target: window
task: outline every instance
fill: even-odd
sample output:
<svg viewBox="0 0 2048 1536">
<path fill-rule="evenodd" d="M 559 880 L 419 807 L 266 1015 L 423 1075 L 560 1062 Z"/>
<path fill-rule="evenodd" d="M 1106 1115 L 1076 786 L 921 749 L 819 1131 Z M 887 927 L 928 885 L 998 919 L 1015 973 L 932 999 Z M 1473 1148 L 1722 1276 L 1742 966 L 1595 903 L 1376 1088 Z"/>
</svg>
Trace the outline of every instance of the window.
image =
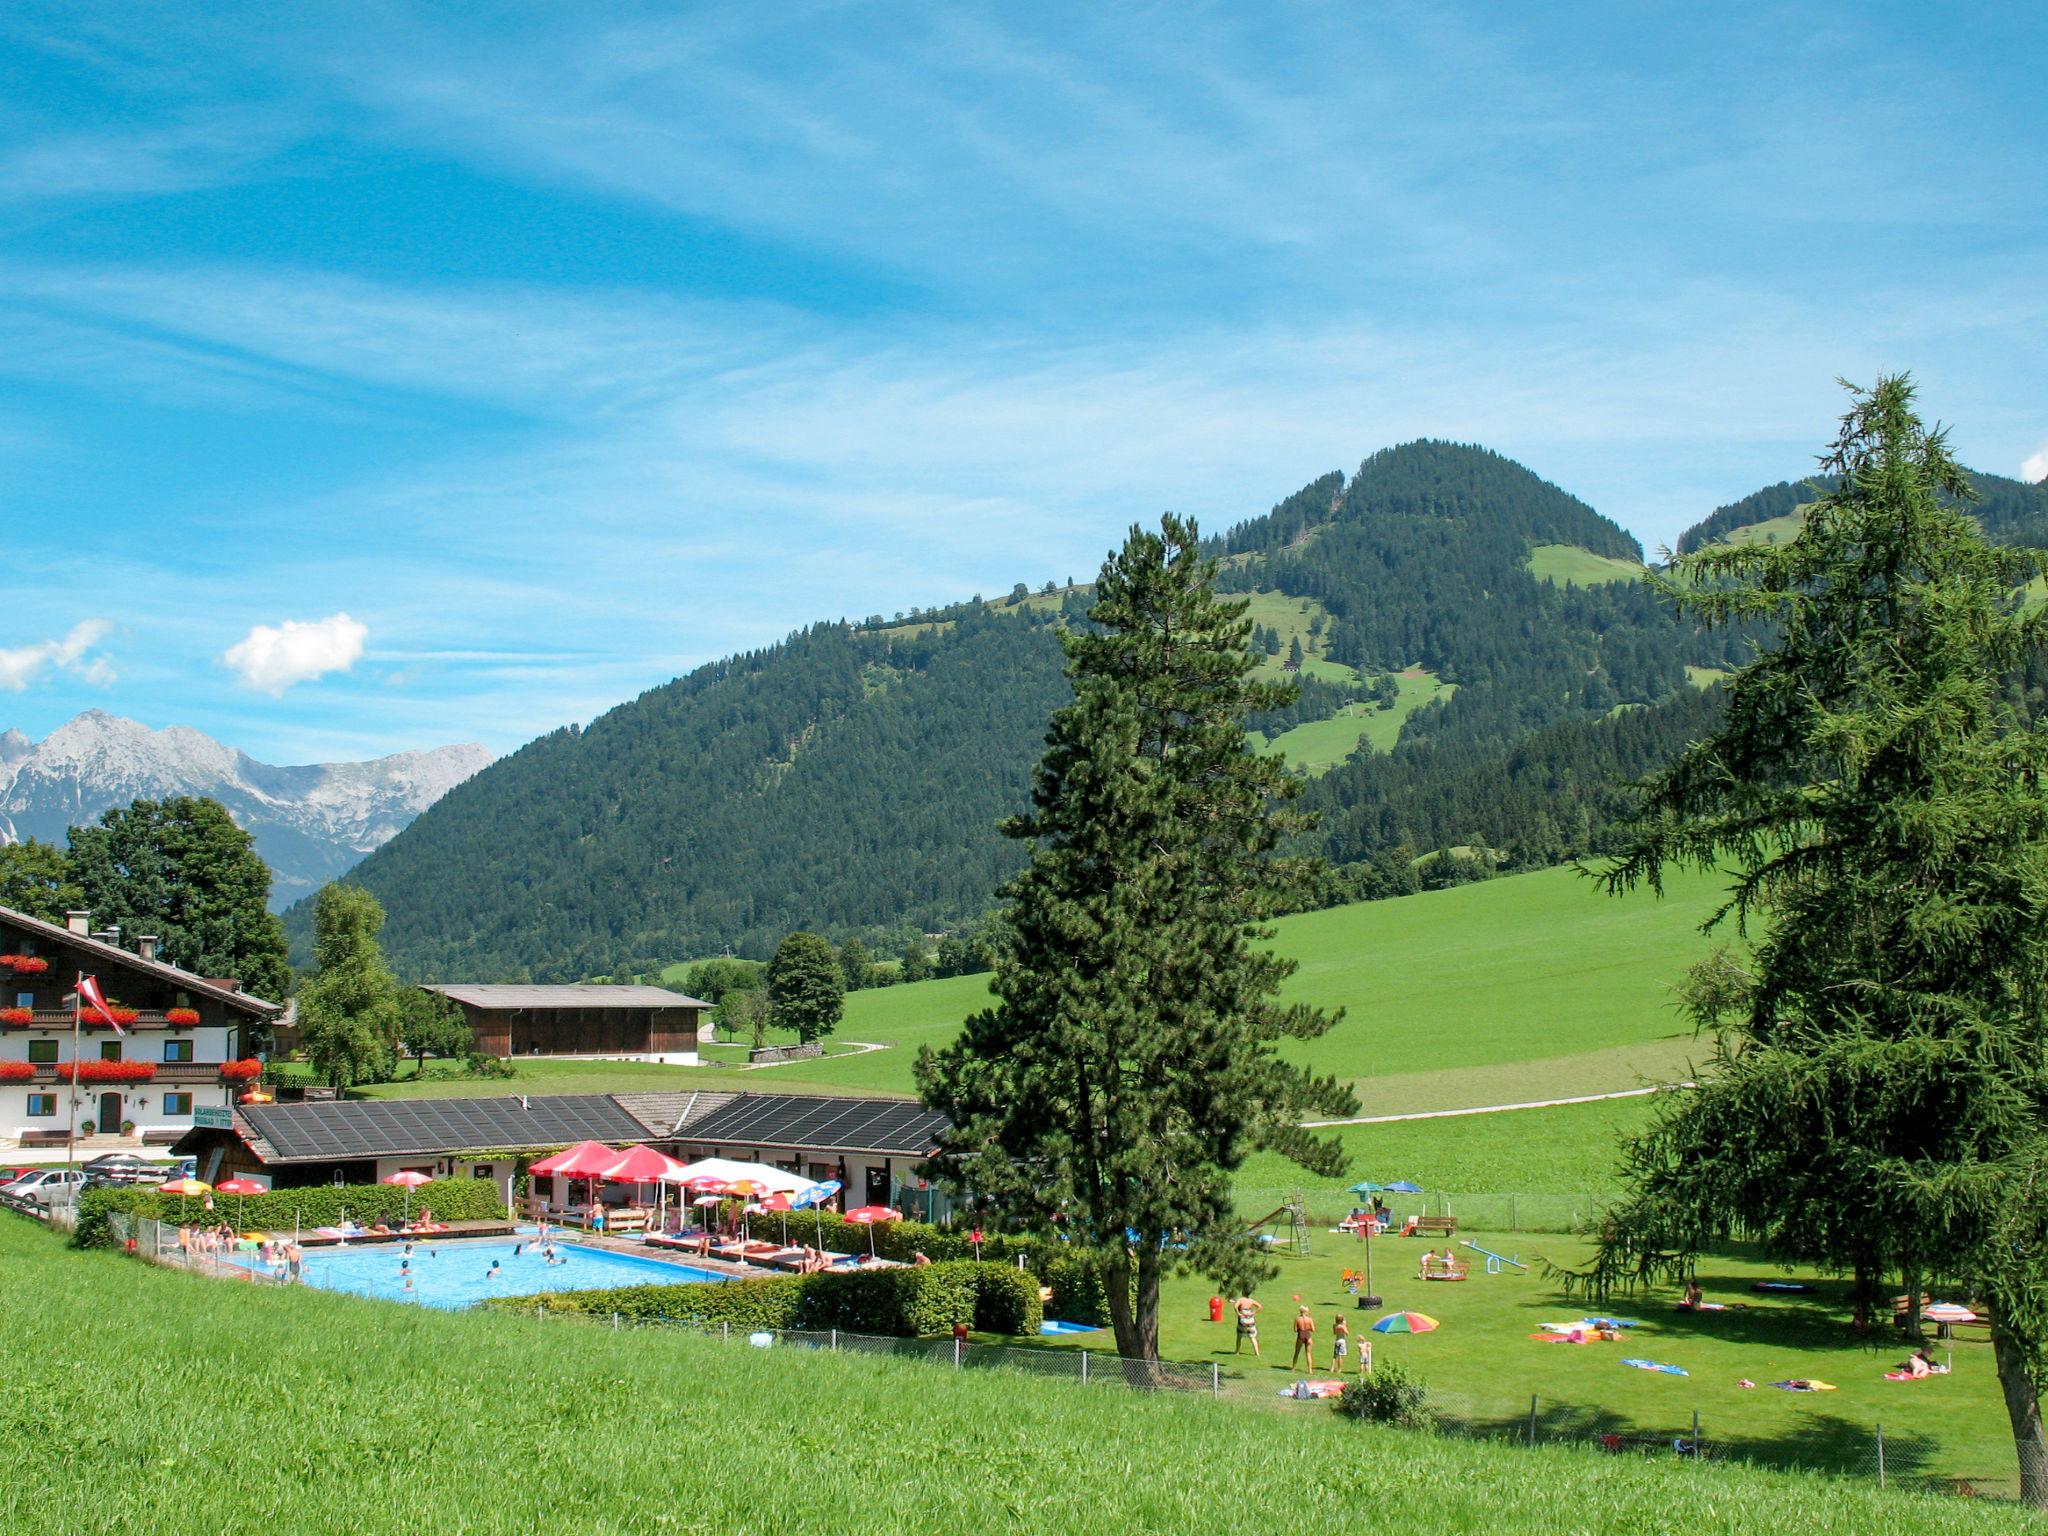
<svg viewBox="0 0 2048 1536">
<path fill-rule="evenodd" d="M 189 1092 L 167 1092 L 162 1095 L 162 1110 L 166 1116 L 185 1116 L 191 1114 L 193 1095 Z"/>
<path fill-rule="evenodd" d="M 57 1095 L 53 1093 L 29 1093 L 27 1097 L 27 1115 L 31 1117 L 53 1117 L 56 1112 Z"/>
<path fill-rule="evenodd" d="M 35 1002 L 35 994 L 31 991 L 17 993 L 16 997 L 15 1006 L 22 1008 L 33 1009 Z"/>
<path fill-rule="evenodd" d="M 31 1063 L 42 1064 L 53 1064 L 58 1060 L 59 1042 L 53 1039 L 42 1039 L 28 1041 L 28 1059 Z"/>
<path fill-rule="evenodd" d="M 194 1058 L 193 1054 L 194 1042 L 187 1040 L 167 1040 L 163 1041 L 163 1059 L 166 1063 L 191 1062 Z"/>
<path fill-rule="evenodd" d="M 479 1164 L 472 1167 L 472 1177 L 476 1179 L 491 1180 L 495 1175 L 494 1165 L 488 1164 Z"/>
<path fill-rule="evenodd" d="M 110 1040 L 100 1043 L 100 1059 L 108 1061 L 118 1061 L 122 1059 L 123 1046 L 121 1040 Z"/>
</svg>

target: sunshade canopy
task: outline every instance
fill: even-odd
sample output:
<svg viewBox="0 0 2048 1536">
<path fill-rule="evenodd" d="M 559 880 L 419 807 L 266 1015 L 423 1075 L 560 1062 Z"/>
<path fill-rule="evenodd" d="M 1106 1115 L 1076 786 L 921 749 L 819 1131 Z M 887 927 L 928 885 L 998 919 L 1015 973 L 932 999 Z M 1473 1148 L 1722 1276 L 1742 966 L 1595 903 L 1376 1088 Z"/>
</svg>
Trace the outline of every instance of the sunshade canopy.
<svg viewBox="0 0 2048 1536">
<path fill-rule="evenodd" d="M 561 1175 L 573 1177 L 600 1177 L 621 1158 L 619 1151 L 595 1141 L 584 1141 L 531 1165 L 529 1172 L 536 1175 Z"/>
</svg>

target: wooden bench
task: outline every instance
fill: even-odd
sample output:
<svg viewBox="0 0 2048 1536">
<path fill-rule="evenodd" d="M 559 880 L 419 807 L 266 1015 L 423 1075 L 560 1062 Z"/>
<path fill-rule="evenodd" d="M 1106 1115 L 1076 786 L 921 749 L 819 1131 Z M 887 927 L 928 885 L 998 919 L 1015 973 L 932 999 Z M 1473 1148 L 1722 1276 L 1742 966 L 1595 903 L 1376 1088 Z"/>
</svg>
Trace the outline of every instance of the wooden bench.
<svg viewBox="0 0 2048 1536">
<path fill-rule="evenodd" d="M 20 1133 L 17 1138 L 18 1144 L 24 1147 L 31 1146 L 64 1145 L 71 1140 L 70 1133 L 62 1130 L 28 1130 Z"/>
<path fill-rule="evenodd" d="M 1451 1216 L 1425 1216 L 1416 1217 L 1413 1231 L 1415 1235 L 1425 1235 L 1450 1237 L 1456 1231 L 1456 1219 Z"/>
<path fill-rule="evenodd" d="M 185 1132 L 177 1128 L 147 1129 L 140 1136 L 141 1144 L 145 1146 L 171 1146 L 182 1138 Z"/>
</svg>

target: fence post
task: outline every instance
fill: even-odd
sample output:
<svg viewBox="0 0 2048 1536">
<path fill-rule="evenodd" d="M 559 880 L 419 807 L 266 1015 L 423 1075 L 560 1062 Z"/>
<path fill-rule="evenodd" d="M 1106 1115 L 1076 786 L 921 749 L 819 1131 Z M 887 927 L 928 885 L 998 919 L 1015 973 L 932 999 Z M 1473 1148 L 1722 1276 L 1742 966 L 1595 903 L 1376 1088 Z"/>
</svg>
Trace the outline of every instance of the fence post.
<svg viewBox="0 0 2048 1536">
<path fill-rule="evenodd" d="M 1212 1397 L 1220 1397 L 1220 1363 L 1212 1361 L 1211 1367 L 1212 1375 Z"/>
<path fill-rule="evenodd" d="M 1877 1468 L 1880 1490 L 1886 1486 L 1886 1471 L 1884 1441 L 1881 1420 L 1876 1425 Z"/>
<path fill-rule="evenodd" d="M 1692 1423 L 1691 1452 L 1692 1458 L 1696 1460 L 1700 1459 L 1700 1418 L 1699 1413 L 1696 1408 L 1692 1414 Z"/>
<path fill-rule="evenodd" d="M 618 1331 L 620 1327 L 620 1315 L 615 1309 L 611 1315 L 611 1323 L 614 1331 Z"/>
<path fill-rule="evenodd" d="M 1538 1395 L 1532 1392 L 1529 1416 L 1529 1443 L 1532 1448 L 1538 1443 Z"/>
<path fill-rule="evenodd" d="M 1511 1192 L 1510 1197 L 1510 1232 L 1518 1232 L 1518 1219 L 1517 1196 Z"/>
<path fill-rule="evenodd" d="M 838 1347 L 837 1342 L 837 1329 L 835 1327 L 830 1330 L 830 1346 L 831 1350 L 836 1352 Z"/>
<path fill-rule="evenodd" d="M 728 1319 L 721 1322 L 721 1337 L 723 1342 L 729 1342 L 730 1332 L 730 1324 Z"/>
<path fill-rule="evenodd" d="M 1089 1354 L 1084 1348 L 1080 1353 L 1081 1366 L 1080 1377 L 1081 1383 L 1085 1385 L 1089 1380 Z"/>
<path fill-rule="evenodd" d="M 961 1342 L 957 1336 L 953 1339 L 953 1364 L 957 1371 L 961 1366 Z"/>
</svg>

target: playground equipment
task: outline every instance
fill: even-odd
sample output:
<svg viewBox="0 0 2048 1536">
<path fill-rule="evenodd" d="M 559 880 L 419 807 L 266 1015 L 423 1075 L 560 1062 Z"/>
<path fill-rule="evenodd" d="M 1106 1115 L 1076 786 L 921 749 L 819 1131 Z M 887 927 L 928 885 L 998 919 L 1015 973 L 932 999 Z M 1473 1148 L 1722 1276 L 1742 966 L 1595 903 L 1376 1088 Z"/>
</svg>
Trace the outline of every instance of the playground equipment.
<svg viewBox="0 0 2048 1536">
<path fill-rule="evenodd" d="M 1306 1197 L 1302 1194 L 1294 1194 L 1280 1207 L 1249 1225 L 1246 1234 L 1259 1240 L 1269 1248 L 1284 1247 L 1301 1256 L 1311 1256 L 1310 1232 L 1306 1212 Z M 1262 1230 L 1270 1226 L 1277 1230 L 1268 1235 Z M 1282 1236 L 1279 1230 L 1284 1221 L 1287 1235 Z"/>
<path fill-rule="evenodd" d="M 1505 1266 L 1527 1273 L 1527 1267 L 1515 1257 L 1505 1256 L 1484 1248 L 1471 1240 L 1461 1240 L 1460 1245 L 1484 1256 L 1486 1261 L 1485 1272 L 1490 1275 L 1500 1274 Z"/>
</svg>

